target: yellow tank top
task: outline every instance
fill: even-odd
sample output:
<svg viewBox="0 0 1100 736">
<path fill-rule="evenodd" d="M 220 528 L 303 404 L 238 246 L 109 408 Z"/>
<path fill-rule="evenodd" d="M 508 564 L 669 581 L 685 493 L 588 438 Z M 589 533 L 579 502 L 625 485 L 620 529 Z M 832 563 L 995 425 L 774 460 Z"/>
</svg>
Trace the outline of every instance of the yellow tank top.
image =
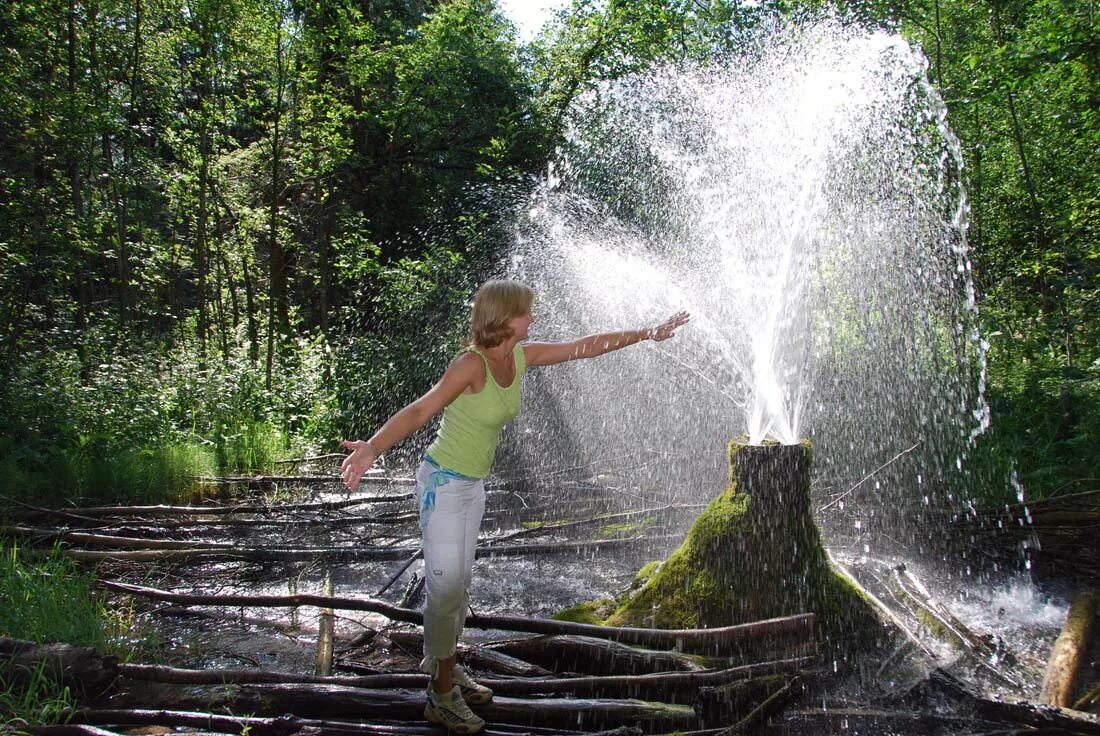
<svg viewBox="0 0 1100 736">
<path fill-rule="evenodd" d="M 522 344 L 516 344 L 513 353 L 516 369 L 514 379 L 509 387 L 500 387 L 495 380 L 484 355 L 472 347 L 466 350 L 478 354 L 485 364 L 486 380 L 482 390 L 474 394 L 462 393 L 445 408 L 437 437 L 427 450 L 427 454 L 438 466 L 475 478 L 483 478 L 489 475 L 503 426 L 519 414 L 521 402 L 521 381 L 526 367 Z"/>
</svg>

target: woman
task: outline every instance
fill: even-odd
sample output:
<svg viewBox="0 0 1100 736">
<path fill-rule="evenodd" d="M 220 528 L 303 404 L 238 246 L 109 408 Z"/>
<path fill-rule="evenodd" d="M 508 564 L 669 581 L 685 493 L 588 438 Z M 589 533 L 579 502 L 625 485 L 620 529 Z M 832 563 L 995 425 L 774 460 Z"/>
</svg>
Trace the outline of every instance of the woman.
<svg viewBox="0 0 1100 736">
<path fill-rule="evenodd" d="M 427 597 L 424 615 L 424 659 L 419 667 L 432 676 L 424 717 L 459 733 L 475 733 L 485 724 L 466 705 L 489 702 L 493 691 L 473 681 L 455 660 L 456 643 L 464 624 L 478 532 L 485 505 L 484 478 L 489 474 L 502 426 L 519 414 L 521 380 L 526 367 L 546 366 L 577 359 L 595 357 L 646 340 L 665 341 L 690 318 L 682 311 L 652 329 L 603 333 L 561 343 L 523 342 L 533 321 L 531 310 L 534 294 L 527 286 L 510 280 L 495 280 L 485 283 L 476 294 L 471 314 L 469 343 L 429 391 L 395 414 L 367 441 L 345 441 L 342 445 L 353 452 L 342 461 L 342 479 L 352 491 L 377 458 L 443 411 L 441 426 L 416 475 Z"/>
</svg>

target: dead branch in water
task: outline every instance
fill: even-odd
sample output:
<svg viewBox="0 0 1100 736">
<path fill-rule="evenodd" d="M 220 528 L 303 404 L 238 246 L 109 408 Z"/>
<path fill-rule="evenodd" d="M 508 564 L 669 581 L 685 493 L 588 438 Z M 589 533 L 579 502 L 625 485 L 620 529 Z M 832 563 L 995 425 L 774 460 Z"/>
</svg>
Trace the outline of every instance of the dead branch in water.
<svg viewBox="0 0 1100 736">
<path fill-rule="evenodd" d="M 159 726 L 174 729 L 208 729 L 234 734 L 247 732 L 256 736 L 291 736 L 295 734 L 347 734 L 351 736 L 439 736 L 440 731 L 437 727 L 424 723 L 423 719 L 399 725 L 381 725 L 352 720 L 345 721 L 305 718 L 289 715 L 268 718 L 163 709 L 104 709 L 87 708 L 74 711 L 73 723 L 132 727 Z M 551 733 L 560 736 L 581 732 L 557 729 L 551 730 L 536 728 L 489 725 L 482 733 L 486 736 L 534 736 Z M 639 736 L 642 732 L 637 728 L 626 727 L 600 732 L 589 732 L 585 736 Z"/>
<path fill-rule="evenodd" d="M 406 559 L 414 548 L 408 546 L 328 547 L 288 549 L 268 548 L 249 548 L 219 543 L 198 543 L 195 547 L 178 548 L 107 551 L 62 548 L 59 553 L 83 562 L 188 562 L 193 563 L 232 560 L 277 561 L 287 562 L 300 561 L 330 562 L 341 561 L 378 561 Z M 668 542 L 672 537 L 640 537 L 540 544 L 514 545 L 490 548 L 478 547 L 477 557 L 513 556 L 559 554 L 591 554 L 602 549 L 630 547 Z M 169 542 L 172 547 L 189 543 L 181 542 Z"/>
<path fill-rule="evenodd" d="M 466 628 L 494 629 L 542 634 L 567 634 L 584 635 L 652 648 L 697 651 L 717 656 L 740 648 L 762 638 L 772 641 L 783 638 L 812 642 L 816 636 L 816 615 L 811 613 L 711 629 L 684 629 L 676 630 L 610 627 L 538 618 L 475 614 L 466 619 Z M 207 606 L 293 607 L 300 606 L 330 607 L 336 610 L 353 610 L 374 612 L 396 621 L 422 624 L 421 612 L 399 608 L 378 600 L 319 596 L 310 594 L 280 595 L 217 595 L 178 593 L 129 584 L 101 581 L 101 586 L 114 591 L 177 604 Z"/>
<path fill-rule="evenodd" d="M 931 595 L 924 587 L 904 566 L 900 565 L 894 569 L 897 582 L 903 594 L 927 616 L 931 618 L 958 643 L 960 647 L 971 655 L 978 666 L 1004 682 L 1018 689 L 1022 689 L 1022 684 L 1013 677 L 993 666 L 992 662 L 998 657 L 998 653 L 988 641 L 976 635 Z"/>
</svg>

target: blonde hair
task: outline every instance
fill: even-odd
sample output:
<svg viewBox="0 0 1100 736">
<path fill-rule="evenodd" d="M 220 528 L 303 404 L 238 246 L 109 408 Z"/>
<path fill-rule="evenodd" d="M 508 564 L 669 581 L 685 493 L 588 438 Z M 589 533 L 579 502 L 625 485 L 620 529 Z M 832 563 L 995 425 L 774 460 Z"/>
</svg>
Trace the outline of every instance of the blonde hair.
<svg viewBox="0 0 1100 736">
<path fill-rule="evenodd" d="M 509 321 L 530 312 L 534 296 L 533 291 L 525 285 L 514 280 L 489 280 L 481 286 L 475 295 L 471 313 L 469 343 L 486 348 L 496 347 L 513 335 L 508 325 Z"/>
</svg>

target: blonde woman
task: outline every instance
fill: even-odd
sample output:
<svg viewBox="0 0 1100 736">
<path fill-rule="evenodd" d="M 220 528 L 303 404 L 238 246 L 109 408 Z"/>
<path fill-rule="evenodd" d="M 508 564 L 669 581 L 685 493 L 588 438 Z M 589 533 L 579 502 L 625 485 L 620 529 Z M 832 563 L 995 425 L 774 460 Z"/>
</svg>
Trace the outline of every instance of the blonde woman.
<svg viewBox="0 0 1100 736">
<path fill-rule="evenodd" d="M 352 491 L 377 458 L 443 411 L 441 426 L 416 475 L 426 586 L 424 618 L 424 659 L 419 667 L 432 676 L 424 717 L 457 733 L 477 733 L 485 724 L 467 705 L 487 703 L 493 691 L 475 682 L 455 660 L 456 643 L 463 629 L 478 533 L 485 506 L 484 479 L 489 475 L 502 427 L 519 414 L 522 377 L 526 369 L 599 356 L 646 340 L 665 341 L 690 319 L 684 311 L 649 329 L 602 333 L 560 343 L 525 342 L 532 322 L 533 293 L 529 287 L 508 279 L 486 282 L 476 293 L 471 313 L 469 343 L 430 390 L 392 416 L 369 440 L 345 441 L 342 445 L 353 452 L 342 461 L 342 479 Z"/>
</svg>

